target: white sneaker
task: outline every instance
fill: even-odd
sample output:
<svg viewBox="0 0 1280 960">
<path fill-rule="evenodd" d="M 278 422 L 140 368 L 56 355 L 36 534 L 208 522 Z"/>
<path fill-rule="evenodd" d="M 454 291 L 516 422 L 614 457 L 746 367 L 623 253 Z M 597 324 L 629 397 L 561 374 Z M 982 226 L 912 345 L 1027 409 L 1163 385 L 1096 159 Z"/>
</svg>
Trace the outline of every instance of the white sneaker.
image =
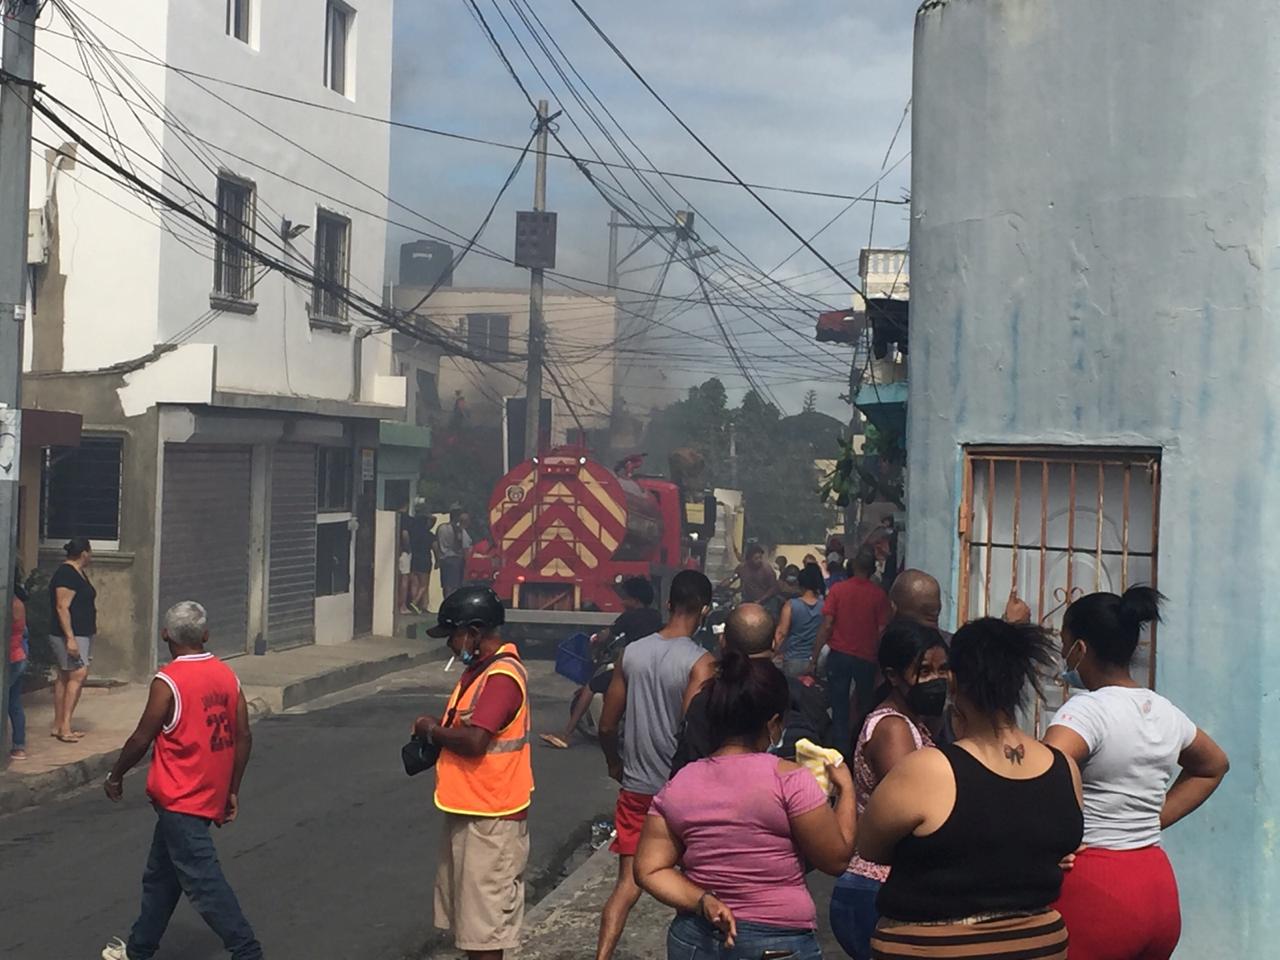
<svg viewBox="0 0 1280 960">
<path fill-rule="evenodd" d="M 101 955 L 102 960 L 128 960 L 125 942 L 118 938 L 113 938 L 104 948 Z"/>
</svg>

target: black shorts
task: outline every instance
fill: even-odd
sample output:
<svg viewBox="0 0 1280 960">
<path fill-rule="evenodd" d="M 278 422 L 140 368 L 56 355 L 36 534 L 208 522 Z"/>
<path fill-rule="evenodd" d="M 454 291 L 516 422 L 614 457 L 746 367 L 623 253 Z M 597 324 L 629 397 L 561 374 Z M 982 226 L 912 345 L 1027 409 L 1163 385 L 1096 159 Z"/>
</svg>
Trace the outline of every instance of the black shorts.
<svg viewBox="0 0 1280 960">
<path fill-rule="evenodd" d="M 604 694 L 610 685 L 613 673 L 612 667 L 592 677 L 588 684 L 588 689 L 594 694 Z"/>
<path fill-rule="evenodd" d="M 432 569 L 432 559 L 430 553 L 426 554 L 414 554 L 411 556 L 410 567 L 412 573 L 419 574 L 429 574 Z"/>
</svg>

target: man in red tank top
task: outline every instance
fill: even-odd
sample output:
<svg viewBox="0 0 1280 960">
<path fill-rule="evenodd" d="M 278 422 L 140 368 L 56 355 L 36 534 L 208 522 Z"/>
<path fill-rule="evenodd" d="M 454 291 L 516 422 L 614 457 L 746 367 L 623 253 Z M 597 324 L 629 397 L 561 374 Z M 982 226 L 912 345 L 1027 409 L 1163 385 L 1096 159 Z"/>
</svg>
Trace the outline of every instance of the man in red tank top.
<svg viewBox="0 0 1280 960">
<path fill-rule="evenodd" d="M 144 874 L 141 911 L 127 943 L 115 938 L 102 952 L 103 960 L 150 960 L 156 953 L 174 908 L 183 893 L 219 937 L 234 960 L 261 960 L 263 953 L 221 869 L 208 827 L 234 821 L 238 813 L 238 790 L 252 749 L 247 707 L 236 674 L 204 648 L 208 638 L 206 610 L 198 603 L 185 600 L 165 612 L 163 635 L 173 659 L 152 680 L 147 706 L 105 783 L 106 796 L 117 802 L 123 797 L 123 776 L 153 748 L 146 791 L 157 813 L 157 824 Z"/>
</svg>

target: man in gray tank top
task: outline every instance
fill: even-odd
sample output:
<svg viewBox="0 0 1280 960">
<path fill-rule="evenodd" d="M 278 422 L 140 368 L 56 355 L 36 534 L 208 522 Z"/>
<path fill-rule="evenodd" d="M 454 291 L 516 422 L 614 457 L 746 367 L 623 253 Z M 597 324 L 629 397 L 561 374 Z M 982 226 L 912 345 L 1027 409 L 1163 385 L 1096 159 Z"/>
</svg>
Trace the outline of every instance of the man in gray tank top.
<svg viewBox="0 0 1280 960">
<path fill-rule="evenodd" d="M 611 776 L 621 784 L 615 815 L 616 839 L 610 848 L 620 856 L 617 882 L 602 912 L 596 960 L 610 960 L 619 941 L 627 918 L 642 893 L 634 878 L 634 856 L 652 797 L 666 784 L 677 744 L 680 725 L 688 703 L 714 673 L 715 659 L 691 639 L 710 610 L 712 584 L 703 573 L 686 569 L 673 577 L 668 600 L 669 619 L 659 632 L 631 643 L 625 650 L 606 693 L 598 734 Z M 625 739 L 619 752 L 619 725 L 625 715 Z"/>
</svg>

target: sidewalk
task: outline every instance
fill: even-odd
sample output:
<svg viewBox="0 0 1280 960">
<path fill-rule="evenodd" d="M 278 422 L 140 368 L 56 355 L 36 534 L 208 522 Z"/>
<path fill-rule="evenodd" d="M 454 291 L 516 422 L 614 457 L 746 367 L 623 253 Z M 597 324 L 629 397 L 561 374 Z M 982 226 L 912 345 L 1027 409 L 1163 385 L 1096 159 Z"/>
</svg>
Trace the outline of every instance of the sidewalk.
<svg viewBox="0 0 1280 960">
<path fill-rule="evenodd" d="M 106 777 L 124 741 L 134 728 L 148 696 L 148 684 L 126 684 L 108 687 L 85 687 L 75 718 L 75 727 L 86 732 L 84 739 L 72 745 L 50 737 L 53 716 L 51 687 L 25 696 L 28 760 L 11 763 L 0 775 L 0 815 L 45 802 L 82 785 Z M 439 646 L 411 640 L 376 637 L 356 640 L 337 646 L 307 646 L 263 656 L 239 656 L 226 661 L 240 678 L 253 720 L 442 657 Z"/>
<path fill-rule="evenodd" d="M 616 879 L 617 859 L 605 846 L 594 854 L 527 913 L 516 960 L 576 960 L 594 955 L 601 911 Z M 666 956 L 666 933 L 674 912 L 647 895 L 642 897 L 629 918 L 614 960 L 649 960 Z M 808 885 L 817 907 L 819 927 L 818 936 L 824 957 L 844 957 L 828 926 L 827 916 L 834 879 L 814 872 L 809 875 Z M 442 951 L 433 957 L 458 957 L 456 952 Z"/>
</svg>

